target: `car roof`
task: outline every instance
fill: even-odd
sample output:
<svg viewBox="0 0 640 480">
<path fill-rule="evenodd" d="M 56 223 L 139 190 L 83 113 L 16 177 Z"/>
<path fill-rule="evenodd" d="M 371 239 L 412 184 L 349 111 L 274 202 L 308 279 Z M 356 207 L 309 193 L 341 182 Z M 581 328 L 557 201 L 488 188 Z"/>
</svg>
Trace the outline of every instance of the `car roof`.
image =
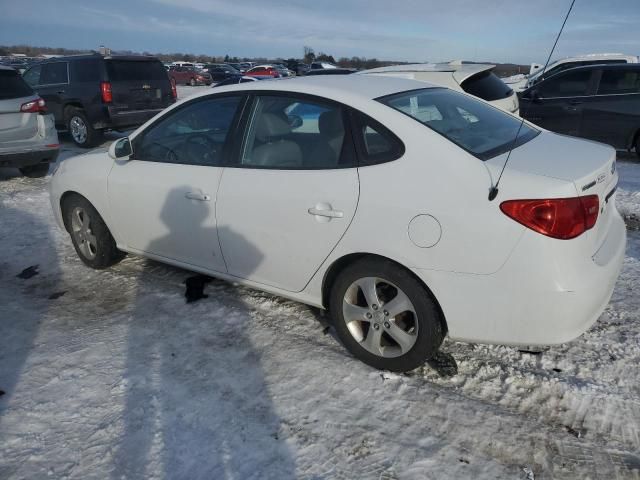
<svg viewBox="0 0 640 480">
<path fill-rule="evenodd" d="M 586 70 L 602 69 L 613 70 L 640 70 L 640 63 L 618 63 L 614 64 L 608 63 L 604 63 L 602 64 L 596 64 L 577 66 L 563 71 L 548 77 L 550 79 L 555 77 L 566 72 L 570 72 Z"/>
<path fill-rule="evenodd" d="M 327 98 L 347 102 L 351 99 L 362 101 L 370 100 L 406 91 L 430 88 L 442 88 L 425 82 L 401 78 L 381 76 L 335 75 L 321 76 L 297 77 L 239 84 L 221 87 L 219 91 L 240 91 L 244 90 L 281 91 L 316 95 Z M 206 91 L 199 95 L 207 95 Z"/>
<path fill-rule="evenodd" d="M 415 64 L 397 65 L 384 67 L 380 67 L 359 72 L 361 74 L 372 74 L 396 72 L 408 73 L 429 72 L 451 72 L 453 77 L 460 83 L 472 76 L 478 73 L 491 70 L 496 66 L 492 64 L 467 64 L 459 62 L 452 62 L 448 63 L 429 63 Z"/>
<path fill-rule="evenodd" d="M 64 61 L 74 61 L 88 59 L 122 60 L 129 60 L 158 61 L 157 57 L 142 55 L 108 55 L 104 56 L 96 53 L 97 54 L 85 54 L 61 56 L 44 59 L 37 63 L 46 63 Z"/>
</svg>

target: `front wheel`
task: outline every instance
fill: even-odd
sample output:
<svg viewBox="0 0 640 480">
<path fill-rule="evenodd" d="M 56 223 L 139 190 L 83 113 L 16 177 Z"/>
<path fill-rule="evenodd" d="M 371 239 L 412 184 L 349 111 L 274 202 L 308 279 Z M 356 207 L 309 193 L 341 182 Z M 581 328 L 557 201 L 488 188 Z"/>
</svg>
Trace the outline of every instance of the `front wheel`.
<svg viewBox="0 0 640 480">
<path fill-rule="evenodd" d="M 388 260 L 367 258 L 353 263 L 340 273 L 332 288 L 330 298 L 330 313 L 337 335 L 351 353 L 365 363 L 378 369 L 402 372 L 411 370 L 420 366 L 435 354 L 443 341 L 446 331 L 440 310 L 431 295 L 417 279 L 406 270 Z"/>
<path fill-rule="evenodd" d="M 117 263 L 124 257 L 124 253 L 117 249 L 115 241 L 100 215 L 86 198 L 74 194 L 63 202 L 63 215 L 65 224 L 70 234 L 75 250 L 82 261 L 91 268 L 98 269 L 104 269 Z"/>
<path fill-rule="evenodd" d="M 192 87 L 195 86 L 196 86 L 196 80 L 193 78 L 191 78 L 189 83 L 191 87 L 192 85 Z"/>
</svg>

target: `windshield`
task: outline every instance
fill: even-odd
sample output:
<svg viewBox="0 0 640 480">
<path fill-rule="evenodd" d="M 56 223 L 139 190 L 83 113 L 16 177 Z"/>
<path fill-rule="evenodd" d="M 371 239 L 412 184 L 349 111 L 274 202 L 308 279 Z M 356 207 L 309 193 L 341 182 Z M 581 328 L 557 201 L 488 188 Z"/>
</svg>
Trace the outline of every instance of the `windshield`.
<svg viewBox="0 0 640 480">
<path fill-rule="evenodd" d="M 472 97 L 448 89 L 438 88 L 430 88 L 399 93 L 378 99 L 381 102 L 411 117 L 445 137 L 481 160 L 487 160 L 525 143 L 535 137 L 540 132 L 524 123 L 515 143 L 514 140 L 521 124 L 519 119 Z"/>
</svg>

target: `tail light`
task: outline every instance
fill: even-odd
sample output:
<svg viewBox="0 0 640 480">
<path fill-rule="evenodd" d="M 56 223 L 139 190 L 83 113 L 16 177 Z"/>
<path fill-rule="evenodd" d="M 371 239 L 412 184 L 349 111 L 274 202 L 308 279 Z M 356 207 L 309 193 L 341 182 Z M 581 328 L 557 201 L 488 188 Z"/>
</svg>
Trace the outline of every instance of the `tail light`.
<svg viewBox="0 0 640 480">
<path fill-rule="evenodd" d="M 599 198 L 596 194 L 582 197 L 550 199 L 516 200 L 504 201 L 500 206 L 503 213 L 530 229 L 547 236 L 559 239 L 571 239 L 577 237 L 594 226 L 598 218 L 599 206 Z"/>
<path fill-rule="evenodd" d="M 177 94 L 176 83 L 174 78 L 172 78 L 170 79 L 171 87 L 171 92 L 174 100 L 177 99 Z"/>
<path fill-rule="evenodd" d="M 26 113 L 47 113 L 46 103 L 43 99 L 38 97 L 37 99 L 26 103 L 22 104 L 19 111 Z"/>
<path fill-rule="evenodd" d="M 111 83 L 109 82 L 101 82 L 101 94 L 103 103 L 112 103 L 113 100 Z"/>
</svg>

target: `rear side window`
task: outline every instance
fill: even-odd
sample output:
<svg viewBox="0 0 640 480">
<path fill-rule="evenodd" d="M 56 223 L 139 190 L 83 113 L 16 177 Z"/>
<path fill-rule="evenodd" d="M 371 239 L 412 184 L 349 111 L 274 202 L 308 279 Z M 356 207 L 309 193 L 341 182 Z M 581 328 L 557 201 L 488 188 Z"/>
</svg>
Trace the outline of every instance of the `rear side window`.
<svg viewBox="0 0 640 480">
<path fill-rule="evenodd" d="M 110 81 L 114 82 L 121 81 L 141 81 L 160 80 L 167 79 L 167 73 L 162 63 L 158 61 L 138 60 L 106 60 L 106 65 L 107 73 Z"/>
<path fill-rule="evenodd" d="M 396 136 L 378 122 L 360 113 L 355 113 L 356 136 L 356 140 L 359 145 L 360 155 L 360 165 L 364 166 L 383 163 L 395 160 L 401 157 L 404 153 L 404 145 Z"/>
<path fill-rule="evenodd" d="M 539 131 L 525 124 L 517 118 L 474 98 L 448 89 L 432 88 L 405 92 L 381 98 L 379 101 L 411 117 L 440 134 L 481 160 L 487 160 L 525 143 L 538 135 Z M 516 134 L 520 131 L 516 141 Z"/>
<path fill-rule="evenodd" d="M 56 62 L 54 63 L 47 63 L 42 65 L 42 70 L 39 83 L 41 85 L 66 84 L 69 80 L 68 75 L 68 62 Z"/>
<path fill-rule="evenodd" d="M 587 95 L 592 74 L 592 70 L 579 70 L 581 71 L 570 72 L 551 78 L 539 86 L 538 90 L 541 97 L 546 98 L 566 97 L 583 96 Z"/>
<path fill-rule="evenodd" d="M 0 99 L 11 99 L 32 96 L 34 93 L 30 86 L 26 83 L 17 71 L 13 70 L 0 70 Z"/>
<path fill-rule="evenodd" d="M 101 61 L 98 59 L 88 59 L 84 60 L 77 60 L 72 63 L 74 74 L 74 80 L 78 82 L 97 82 L 101 80 Z"/>
<path fill-rule="evenodd" d="M 490 71 L 485 71 L 474 75 L 462 82 L 461 86 L 464 91 L 470 94 L 487 101 L 493 101 L 509 97 L 514 92 L 506 84 Z"/>
<path fill-rule="evenodd" d="M 620 69 L 608 70 L 603 71 L 598 90 L 598 95 L 619 94 L 629 94 L 640 93 L 640 70 L 634 70 L 632 71 Z"/>
</svg>

